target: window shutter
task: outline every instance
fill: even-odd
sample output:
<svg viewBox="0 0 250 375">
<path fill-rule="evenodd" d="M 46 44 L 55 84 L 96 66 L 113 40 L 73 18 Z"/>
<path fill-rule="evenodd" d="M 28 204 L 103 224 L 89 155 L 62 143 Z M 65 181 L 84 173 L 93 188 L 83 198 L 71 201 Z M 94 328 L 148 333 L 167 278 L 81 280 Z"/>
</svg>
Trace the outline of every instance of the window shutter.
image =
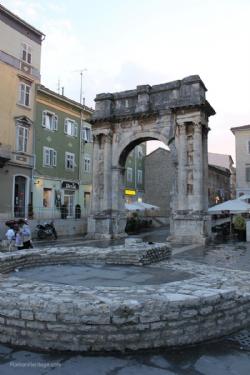
<svg viewBox="0 0 250 375">
<path fill-rule="evenodd" d="M 31 63 L 31 48 L 29 45 L 27 49 L 28 50 L 27 53 L 27 61 L 30 65 Z"/>
<path fill-rule="evenodd" d="M 249 182 L 250 182 L 250 167 L 246 167 L 246 181 Z"/>
<path fill-rule="evenodd" d="M 25 88 L 23 83 L 20 83 L 19 90 L 19 103 L 24 104 L 25 102 Z"/>
<path fill-rule="evenodd" d="M 28 146 L 28 130 L 26 127 L 24 130 L 24 147 L 23 151 L 26 152 L 27 152 Z"/>
<path fill-rule="evenodd" d="M 54 115 L 54 129 L 53 130 L 57 131 L 58 129 L 58 116 L 56 115 Z"/>
<path fill-rule="evenodd" d="M 78 126 L 76 123 L 74 126 L 74 136 L 77 137 L 78 135 Z"/>
<path fill-rule="evenodd" d="M 43 147 L 43 165 L 46 165 L 46 147 Z"/>
<path fill-rule="evenodd" d="M 68 157 L 67 159 L 67 153 L 65 153 L 65 169 L 67 169 L 67 161 Z"/>
<path fill-rule="evenodd" d="M 42 127 L 46 127 L 46 113 L 47 112 L 43 111 L 42 116 Z"/>
<path fill-rule="evenodd" d="M 67 134 L 67 120 L 65 120 L 64 125 L 64 133 Z"/>
<path fill-rule="evenodd" d="M 90 128 L 89 131 L 89 142 L 93 142 L 92 130 Z"/>
<path fill-rule="evenodd" d="M 57 153 L 54 149 L 53 151 L 53 166 L 56 166 L 57 164 Z"/>
<path fill-rule="evenodd" d="M 82 131 L 82 140 L 87 141 L 87 137 L 86 128 L 83 128 Z"/>
</svg>

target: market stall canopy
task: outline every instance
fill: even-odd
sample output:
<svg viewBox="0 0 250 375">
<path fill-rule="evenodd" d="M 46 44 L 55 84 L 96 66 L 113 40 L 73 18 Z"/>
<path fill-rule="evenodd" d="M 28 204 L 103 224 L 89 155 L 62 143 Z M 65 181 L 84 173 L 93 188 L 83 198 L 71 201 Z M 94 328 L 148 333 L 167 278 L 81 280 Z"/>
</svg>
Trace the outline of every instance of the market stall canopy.
<svg viewBox="0 0 250 375">
<path fill-rule="evenodd" d="M 143 202 L 138 202 L 138 204 L 142 206 L 144 209 L 149 210 L 158 210 L 161 208 L 155 205 L 150 204 Z"/>
<path fill-rule="evenodd" d="M 153 205 L 143 202 L 135 202 L 131 203 L 125 203 L 125 206 L 126 210 L 131 211 L 138 211 L 153 210 L 157 210 L 161 209 L 157 206 Z"/>
<path fill-rule="evenodd" d="M 125 209 L 128 211 L 144 211 L 145 209 L 141 206 L 140 206 L 138 202 L 133 202 L 135 203 L 125 203 Z"/>
<path fill-rule="evenodd" d="M 236 199 L 234 200 L 229 200 L 222 203 L 209 208 L 208 211 L 209 214 L 213 214 L 220 213 L 224 211 L 228 211 L 231 213 L 243 213 L 250 212 L 250 204 L 249 204 L 245 202 L 241 199 Z"/>
<path fill-rule="evenodd" d="M 248 200 L 249 199 L 250 201 L 250 195 L 249 194 L 245 194 L 241 196 L 237 199 L 242 200 Z"/>
</svg>

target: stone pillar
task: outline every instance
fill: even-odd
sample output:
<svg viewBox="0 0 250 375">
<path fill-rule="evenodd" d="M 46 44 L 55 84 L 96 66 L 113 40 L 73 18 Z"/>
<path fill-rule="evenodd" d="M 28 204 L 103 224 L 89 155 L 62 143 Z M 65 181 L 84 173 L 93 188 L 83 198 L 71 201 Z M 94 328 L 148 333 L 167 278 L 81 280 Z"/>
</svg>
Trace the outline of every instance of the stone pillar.
<svg viewBox="0 0 250 375">
<path fill-rule="evenodd" d="M 121 180 L 122 180 L 121 176 L 122 172 L 122 168 L 120 167 L 112 167 L 112 209 L 113 211 L 117 211 L 121 210 L 121 204 L 122 206 L 121 199 L 121 191 L 120 193 L 121 187 Z"/>
<path fill-rule="evenodd" d="M 178 201 L 177 210 L 173 212 L 172 216 L 173 220 L 169 240 L 175 243 L 179 243 L 183 244 L 190 243 L 199 243 L 204 244 L 208 241 L 210 234 L 210 218 L 206 215 L 204 195 L 205 184 L 207 188 L 207 146 L 206 141 L 203 137 L 203 130 L 206 126 L 195 120 L 187 123 L 182 123 L 178 125 L 177 149 L 178 151 Z M 190 155 L 187 154 L 189 144 L 189 151 Z M 188 136 L 191 139 L 188 141 Z"/>
<path fill-rule="evenodd" d="M 187 145 L 186 124 L 184 123 L 180 124 L 178 124 L 179 135 L 178 140 L 178 210 L 182 211 L 187 209 L 187 166 Z"/>
<path fill-rule="evenodd" d="M 91 213 L 93 214 L 99 211 L 100 209 L 100 203 L 99 186 L 98 182 L 99 162 L 99 149 L 100 145 L 99 144 L 99 140 L 98 136 L 93 136 L 93 151 L 92 172 L 92 187 L 91 208 Z"/>
<path fill-rule="evenodd" d="M 194 197 L 193 202 L 193 211 L 203 211 L 203 196 L 204 192 L 203 185 L 204 181 L 203 180 L 203 156 L 202 145 L 203 147 L 202 138 L 202 127 L 201 123 L 194 123 L 193 148 L 193 193 Z"/>
<path fill-rule="evenodd" d="M 104 190 L 102 206 L 102 210 L 111 210 L 112 206 L 112 153 L 112 134 L 110 133 L 106 135 L 103 135 L 104 157 Z"/>
<path fill-rule="evenodd" d="M 206 213 L 208 209 L 208 136 L 209 128 L 207 127 L 203 127 L 203 171 L 203 183 L 204 191 L 203 208 Z"/>
</svg>

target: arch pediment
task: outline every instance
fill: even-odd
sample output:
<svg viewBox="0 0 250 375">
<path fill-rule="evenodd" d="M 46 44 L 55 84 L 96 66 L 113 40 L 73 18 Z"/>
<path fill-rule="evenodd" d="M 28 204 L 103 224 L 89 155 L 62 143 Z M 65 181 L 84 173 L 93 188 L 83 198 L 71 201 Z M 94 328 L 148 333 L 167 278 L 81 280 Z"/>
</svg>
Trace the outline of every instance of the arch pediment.
<svg viewBox="0 0 250 375">
<path fill-rule="evenodd" d="M 33 125 L 33 122 L 29 117 L 25 116 L 16 116 L 15 119 L 16 123 L 17 123 L 30 127 Z"/>
</svg>

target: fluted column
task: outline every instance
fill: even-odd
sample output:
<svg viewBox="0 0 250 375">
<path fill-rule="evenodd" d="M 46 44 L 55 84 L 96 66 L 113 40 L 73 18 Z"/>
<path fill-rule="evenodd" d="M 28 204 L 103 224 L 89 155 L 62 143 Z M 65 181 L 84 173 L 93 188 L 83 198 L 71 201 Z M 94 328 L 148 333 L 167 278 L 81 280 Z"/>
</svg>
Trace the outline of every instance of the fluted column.
<svg viewBox="0 0 250 375">
<path fill-rule="evenodd" d="M 99 143 L 98 136 L 93 136 L 93 149 L 92 170 L 92 193 L 91 206 L 91 210 L 92 214 L 93 214 L 97 213 L 100 209 L 99 188 L 98 180 L 99 166 L 99 147 L 100 147 Z"/>
<path fill-rule="evenodd" d="M 203 196 L 204 192 L 203 185 L 203 162 L 202 139 L 202 127 L 201 123 L 195 123 L 194 125 L 193 148 L 193 192 L 194 196 L 193 205 L 193 209 L 196 211 L 202 211 L 203 209 Z"/>
<path fill-rule="evenodd" d="M 112 208 L 112 155 L 112 134 L 110 133 L 108 134 L 103 136 L 104 150 L 103 155 L 104 153 L 104 188 L 103 201 L 103 205 L 102 209 L 104 210 L 108 210 Z"/>
<path fill-rule="evenodd" d="M 208 133 L 210 129 L 206 127 L 204 127 L 203 132 L 203 186 L 204 190 L 203 203 L 203 207 L 204 211 L 207 211 L 208 207 Z"/>
<path fill-rule="evenodd" d="M 113 165 L 112 170 L 112 181 L 111 179 L 112 185 L 112 210 L 115 211 L 124 211 L 124 205 L 122 193 L 123 192 L 122 177 L 123 168 L 119 167 L 114 167 Z"/>
<path fill-rule="evenodd" d="M 186 124 L 184 123 L 180 123 L 182 124 L 178 124 L 178 210 L 186 210 L 187 208 L 187 143 Z"/>
</svg>

